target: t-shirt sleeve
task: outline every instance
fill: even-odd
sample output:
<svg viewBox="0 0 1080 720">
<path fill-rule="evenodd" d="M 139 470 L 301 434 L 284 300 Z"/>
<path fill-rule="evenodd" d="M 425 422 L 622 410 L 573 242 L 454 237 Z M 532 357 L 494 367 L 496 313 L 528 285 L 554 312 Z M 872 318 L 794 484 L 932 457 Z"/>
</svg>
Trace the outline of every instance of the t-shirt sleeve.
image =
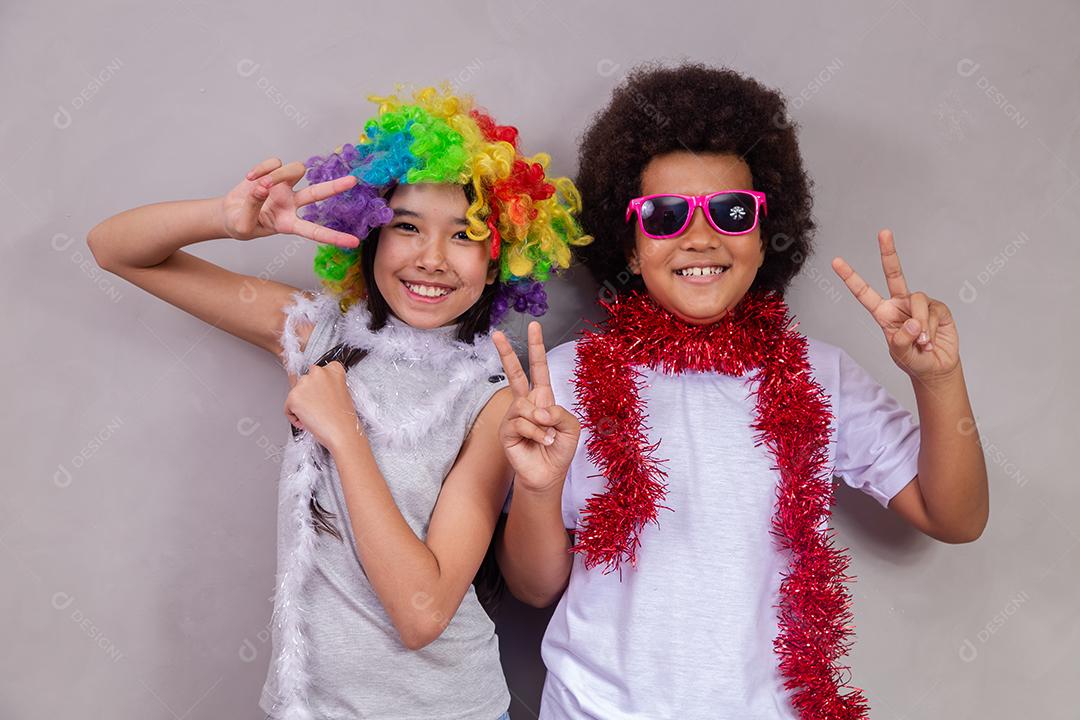
<svg viewBox="0 0 1080 720">
<path fill-rule="evenodd" d="M 919 423 L 905 408 L 863 368 L 842 349 L 838 349 L 839 355 L 838 387 L 833 399 L 833 408 L 837 424 L 835 473 L 848 485 L 869 494 L 884 506 L 917 475 L 920 440 Z"/>
<path fill-rule="evenodd" d="M 561 510 L 564 523 L 564 527 L 576 531 L 577 527 L 578 509 L 574 501 L 573 482 L 573 470 L 574 462 L 568 467 L 561 499 Z M 583 440 L 579 440 L 579 451 L 583 444 Z M 603 490 L 602 484 L 597 490 L 598 493 Z"/>
</svg>

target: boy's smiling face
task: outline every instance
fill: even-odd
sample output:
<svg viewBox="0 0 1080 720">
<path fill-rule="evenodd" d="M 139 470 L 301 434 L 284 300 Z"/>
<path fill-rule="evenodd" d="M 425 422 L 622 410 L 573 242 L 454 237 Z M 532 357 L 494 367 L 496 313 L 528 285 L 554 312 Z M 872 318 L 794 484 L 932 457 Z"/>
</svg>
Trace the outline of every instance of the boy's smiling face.
<svg viewBox="0 0 1080 720">
<path fill-rule="evenodd" d="M 629 258 L 630 271 L 641 275 L 650 295 L 663 307 L 685 321 L 696 324 L 706 324 L 718 321 L 744 297 L 764 260 L 764 248 L 760 234 L 760 223 L 751 233 L 735 236 L 724 235 L 715 231 L 704 216 L 704 210 L 697 208 L 685 233 L 670 239 L 653 239 L 643 234 L 635 214 L 631 219 L 636 228 L 635 247 Z M 726 189 L 753 189 L 750 168 L 739 156 L 727 154 L 680 152 L 655 156 L 642 172 L 641 195 L 668 193 L 699 195 Z M 724 267 L 720 274 L 686 275 L 678 273 L 689 267 Z"/>
</svg>

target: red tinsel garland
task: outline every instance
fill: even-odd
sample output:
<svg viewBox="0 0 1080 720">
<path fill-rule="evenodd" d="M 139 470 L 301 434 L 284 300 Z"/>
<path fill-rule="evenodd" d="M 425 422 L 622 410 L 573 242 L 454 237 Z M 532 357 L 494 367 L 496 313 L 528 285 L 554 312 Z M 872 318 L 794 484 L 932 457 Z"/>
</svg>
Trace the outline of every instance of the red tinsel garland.
<svg viewBox="0 0 1080 720">
<path fill-rule="evenodd" d="M 687 370 L 749 376 L 756 394 L 755 445 L 765 444 L 773 455 L 779 475 L 776 504 L 770 532 L 790 554 L 789 569 L 781 581 L 778 608 L 779 633 L 773 642 L 786 689 L 793 690 L 792 705 L 804 720 L 865 718 L 869 707 L 861 690 L 847 685 L 848 668 L 837 662 L 850 650 L 852 627 L 851 597 L 845 585 L 855 579 L 846 573 L 850 559 L 834 542 L 834 531 L 826 526 L 833 502 L 831 473 L 827 467 L 831 412 L 829 398 L 813 378 L 805 338 L 797 332 L 784 299 L 779 293 L 751 291 L 719 322 L 705 326 L 686 323 L 656 304 L 648 294 L 632 293 L 605 304 L 610 317 L 595 330 L 585 331 L 577 345 L 577 366 L 574 380 L 578 412 L 589 435 L 586 450 L 607 481 L 607 490 L 588 498 L 572 552 L 585 554 L 584 567 L 605 566 L 605 573 L 619 568 L 624 559 L 635 565 L 640 533 L 647 523 L 655 523 L 666 494 L 666 475 L 653 455 L 660 443 L 647 443 L 647 412 L 640 399 L 641 373 L 633 367 L 640 364 L 673 375 Z"/>
</svg>

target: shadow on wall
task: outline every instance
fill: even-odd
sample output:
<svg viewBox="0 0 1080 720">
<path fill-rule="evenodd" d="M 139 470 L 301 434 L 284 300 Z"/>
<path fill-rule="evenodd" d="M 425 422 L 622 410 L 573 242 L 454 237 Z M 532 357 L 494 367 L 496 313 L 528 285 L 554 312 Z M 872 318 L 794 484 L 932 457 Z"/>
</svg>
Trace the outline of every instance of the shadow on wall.
<svg viewBox="0 0 1080 720">
<path fill-rule="evenodd" d="M 938 543 L 907 524 L 893 512 L 884 508 L 872 497 L 849 486 L 837 477 L 835 481 L 835 501 L 830 526 L 838 530 L 838 545 L 847 547 L 859 546 L 851 555 L 875 556 L 895 566 L 913 567 L 919 565 Z"/>
</svg>

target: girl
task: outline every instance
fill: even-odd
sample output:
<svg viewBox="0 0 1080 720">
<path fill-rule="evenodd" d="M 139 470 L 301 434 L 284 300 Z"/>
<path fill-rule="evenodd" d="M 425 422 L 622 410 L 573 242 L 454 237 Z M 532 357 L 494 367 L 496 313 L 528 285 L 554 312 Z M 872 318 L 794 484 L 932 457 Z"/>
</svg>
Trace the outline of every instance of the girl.
<svg viewBox="0 0 1080 720">
<path fill-rule="evenodd" d="M 503 421 L 502 440 L 516 472 L 510 509 L 499 547 L 501 566 L 513 594 L 539 607 L 560 599 L 541 646 L 547 672 L 540 718 L 865 718 L 867 702 L 838 662 L 848 648 L 851 621 L 846 554 L 835 546 L 828 522 L 834 473 L 933 538 L 950 543 L 974 541 L 987 523 L 988 495 L 984 463 L 959 360 L 957 329 L 944 303 L 909 290 L 888 230 L 878 236 L 889 295 L 882 299 L 839 257 L 832 266 L 882 329 L 892 359 L 913 381 L 922 427 L 843 350 L 798 334 L 781 295 L 809 254 L 812 231 L 810 184 L 780 95 L 732 71 L 687 65 L 636 70 L 592 123 L 581 145 L 579 185 L 584 197 L 583 224 L 598 240 L 583 251 L 586 263 L 609 297 L 607 322 L 545 356 L 538 322 L 530 326 L 531 388 L 503 337 L 495 335 L 515 399 Z"/>
<path fill-rule="evenodd" d="M 99 264 L 179 307 L 284 359 L 291 386 L 284 409 L 295 430 L 284 455 L 279 494 L 278 578 L 273 623 L 273 657 L 259 705 L 273 718 L 505 718 L 510 699 L 501 669 L 495 631 L 473 585 L 508 490 L 509 474 L 496 431 L 510 399 L 488 331 L 511 307 L 539 316 L 546 308 L 543 281 L 570 262 L 569 245 L 586 242 L 574 218 L 580 199 L 569 179 L 545 177 L 546 155 L 525 158 L 518 150 L 516 128 L 498 125 L 467 99 L 426 87 L 407 102 L 395 96 L 375 98 L 380 112 L 366 123 L 360 141 L 303 164 L 264 160 L 224 198 L 147 206 L 119 214 L 95 227 L 88 240 Z M 320 242 L 314 266 L 325 287 L 317 294 L 227 271 L 179 250 L 190 243 L 223 236 L 244 240 L 289 232 Z M 312 185 L 296 193 L 291 189 L 306 173 Z"/>
</svg>

